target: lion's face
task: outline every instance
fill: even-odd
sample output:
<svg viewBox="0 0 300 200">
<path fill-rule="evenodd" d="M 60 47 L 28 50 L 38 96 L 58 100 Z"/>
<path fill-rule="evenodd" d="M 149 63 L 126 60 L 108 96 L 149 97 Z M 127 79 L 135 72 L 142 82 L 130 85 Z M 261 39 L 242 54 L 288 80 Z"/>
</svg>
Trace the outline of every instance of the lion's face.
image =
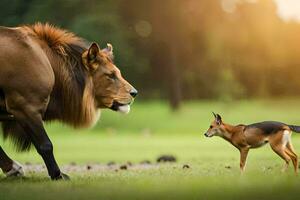
<svg viewBox="0 0 300 200">
<path fill-rule="evenodd" d="M 109 108 L 113 110 L 122 112 L 127 114 L 130 110 L 130 104 L 133 102 L 134 98 L 137 94 L 137 90 L 131 85 L 123 78 L 119 69 L 114 65 L 113 60 L 112 47 L 110 44 L 106 49 L 100 50 L 97 44 L 93 43 L 89 49 L 82 56 L 83 61 L 84 65 L 88 68 L 92 77 L 94 88 L 94 93 L 96 102 L 98 108 Z"/>
</svg>

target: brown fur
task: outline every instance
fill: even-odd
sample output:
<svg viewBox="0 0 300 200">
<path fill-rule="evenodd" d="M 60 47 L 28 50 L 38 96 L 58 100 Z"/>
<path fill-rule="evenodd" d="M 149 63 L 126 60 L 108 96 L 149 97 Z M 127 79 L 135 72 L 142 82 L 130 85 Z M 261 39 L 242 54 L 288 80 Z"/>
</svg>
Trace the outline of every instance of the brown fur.
<svg viewBox="0 0 300 200">
<path fill-rule="evenodd" d="M 25 26 L 24 28 L 34 36 L 38 38 L 43 42 L 45 42 L 50 49 L 45 51 L 52 65 L 56 79 L 55 86 L 51 96 L 51 99 L 59 100 L 60 101 L 55 103 L 56 108 L 52 108 L 53 104 L 50 100 L 49 107 L 45 115 L 46 120 L 54 118 L 54 119 L 58 119 L 75 127 L 87 127 L 94 123 L 96 115 L 96 108 L 93 95 L 93 86 L 91 82 L 91 78 L 84 70 L 81 59 L 81 55 L 88 47 L 84 40 L 76 36 L 72 33 L 47 24 L 38 23 L 32 26 Z"/>
<path fill-rule="evenodd" d="M 112 62 L 112 54 L 104 49 L 98 52 L 95 60 L 91 61 L 87 58 L 89 45 L 81 38 L 70 32 L 58 28 L 48 24 L 36 23 L 38 24 L 22 26 L 16 29 L 6 29 L 12 32 L 21 40 L 29 41 L 28 43 L 35 45 L 38 44 L 45 54 L 53 70 L 55 81 L 50 97 L 47 108 L 43 116 L 44 121 L 57 120 L 70 124 L 74 127 L 90 127 L 97 119 L 98 108 L 110 108 L 115 101 L 124 104 L 130 103 L 132 99 L 129 93 L 132 87 L 127 81 L 123 79 L 118 70 Z M 2 126 L 4 133 L 4 137 L 13 137 L 19 150 L 28 150 L 31 143 L 29 137 L 19 125 L 13 121 L 5 121 Z M 111 83 L 106 77 L 108 73 L 115 73 L 118 81 L 118 85 L 110 86 L 116 83 Z"/>
<path fill-rule="evenodd" d="M 287 168 L 290 161 L 293 163 L 295 172 L 296 174 L 298 171 L 298 157 L 293 148 L 290 138 L 292 131 L 298 132 L 300 127 L 296 126 L 287 125 L 283 123 L 270 121 L 262 122 L 249 125 L 240 125 L 234 126 L 223 122 L 220 115 L 214 114 L 215 120 L 211 124 L 208 130 L 205 134 L 205 136 L 210 137 L 215 136 L 219 136 L 223 138 L 229 142 L 234 146 L 240 151 L 240 167 L 241 171 L 244 171 L 247 157 L 248 153 L 251 148 L 257 148 L 262 146 L 267 143 L 269 143 L 274 152 L 284 159 L 286 163 L 285 169 Z"/>
</svg>

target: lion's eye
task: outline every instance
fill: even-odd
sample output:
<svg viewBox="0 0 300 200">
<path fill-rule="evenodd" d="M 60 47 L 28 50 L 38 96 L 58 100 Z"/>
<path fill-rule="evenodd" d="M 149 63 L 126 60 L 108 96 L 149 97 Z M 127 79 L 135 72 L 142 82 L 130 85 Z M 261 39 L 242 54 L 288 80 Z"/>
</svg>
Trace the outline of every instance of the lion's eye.
<svg viewBox="0 0 300 200">
<path fill-rule="evenodd" d="M 111 74 L 107 74 L 107 77 L 113 80 L 116 80 L 116 76 L 115 73 L 109 73 Z"/>
<path fill-rule="evenodd" d="M 212 124 L 210 127 L 211 128 L 213 128 Z"/>
</svg>

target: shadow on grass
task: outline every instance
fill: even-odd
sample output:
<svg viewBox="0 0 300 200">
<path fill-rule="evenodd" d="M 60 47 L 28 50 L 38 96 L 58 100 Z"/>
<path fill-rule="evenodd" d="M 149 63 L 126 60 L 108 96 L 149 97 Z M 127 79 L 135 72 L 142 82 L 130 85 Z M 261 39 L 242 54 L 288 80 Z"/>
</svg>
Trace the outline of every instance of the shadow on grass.
<svg viewBox="0 0 300 200">
<path fill-rule="evenodd" d="M 17 177 L 7 177 L 1 176 L 0 179 L 0 183 L 18 183 L 25 182 L 36 183 L 40 183 L 38 182 L 43 183 L 49 181 L 51 181 L 51 179 L 47 177 L 39 176 L 33 176 Z"/>
</svg>

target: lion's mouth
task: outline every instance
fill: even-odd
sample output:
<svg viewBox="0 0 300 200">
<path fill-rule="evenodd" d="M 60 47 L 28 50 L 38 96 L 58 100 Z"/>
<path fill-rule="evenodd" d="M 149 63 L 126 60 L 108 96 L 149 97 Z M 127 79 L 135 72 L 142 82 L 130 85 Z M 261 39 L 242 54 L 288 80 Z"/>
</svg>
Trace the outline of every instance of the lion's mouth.
<svg viewBox="0 0 300 200">
<path fill-rule="evenodd" d="M 116 111 L 126 114 L 130 112 L 130 103 L 124 104 L 120 103 L 116 101 L 115 100 L 110 108 L 111 109 L 115 111 Z"/>
</svg>

